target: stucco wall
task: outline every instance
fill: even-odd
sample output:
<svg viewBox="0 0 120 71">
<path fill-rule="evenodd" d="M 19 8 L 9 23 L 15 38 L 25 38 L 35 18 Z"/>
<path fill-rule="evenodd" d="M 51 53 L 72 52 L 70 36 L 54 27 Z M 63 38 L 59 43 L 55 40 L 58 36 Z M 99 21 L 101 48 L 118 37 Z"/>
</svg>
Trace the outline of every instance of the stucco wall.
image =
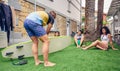
<svg viewBox="0 0 120 71">
<path fill-rule="evenodd" d="M 52 2 L 49 0 L 35 0 L 41 4 L 43 4 L 43 5 L 52 9 L 66 16 L 71 18 L 72 19 L 77 20 L 75 21 L 80 21 L 80 11 L 75 8 L 71 3 L 70 5 L 70 9 L 71 13 L 69 13 L 67 12 L 68 8 L 68 1 L 66 0 L 54 0 L 54 2 Z M 80 9 L 80 5 L 77 1 L 76 3 L 76 0 L 71 0 L 79 10 Z M 78 0 L 78 1 L 79 1 L 80 0 Z"/>
<path fill-rule="evenodd" d="M 77 22 L 73 20 L 71 20 L 70 25 L 71 32 L 74 31 L 72 32 L 77 32 Z"/>
<path fill-rule="evenodd" d="M 16 10 L 16 14 L 18 21 L 17 19 L 18 23 L 17 21 L 18 24 L 19 25 L 15 27 L 14 31 L 16 32 L 20 32 L 24 35 L 22 36 L 26 36 L 27 35 L 25 30 L 23 26 L 23 23 L 26 17 L 29 13 L 34 12 L 34 5 L 31 3 L 24 0 L 19 0 L 19 4 L 21 5 L 21 10 L 20 11 Z M 44 10 L 45 10 L 43 7 L 37 6 L 37 11 Z"/>
<path fill-rule="evenodd" d="M 67 30 L 66 27 L 67 29 L 66 22 L 66 18 L 63 16 L 59 15 L 58 14 L 56 19 L 57 21 L 57 28 L 60 33 L 60 35 L 66 35 L 67 34 Z"/>
<path fill-rule="evenodd" d="M 56 23 L 56 27 L 59 32 L 60 30 L 60 34 L 62 35 L 66 35 L 67 33 L 66 16 L 67 17 L 71 17 L 72 21 L 73 19 L 74 21 L 71 22 L 72 27 L 69 28 L 71 28 L 70 31 L 72 31 L 76 32 L 77 30 L 77 23 L 75 20 L 75 18 L 77 18 L 76 20 L 78 19 L 79 16 L 77 15 L 80 15 L 76 9 L 73 11 L 73 8 L 75 7 L 71 7 L 71 11 L 70 15 L 67 11 L 67 6 L 68 8 L 67 3 L 68 3 L 67 0 L 53 0 L 56 2 L 54 3 L 49 2 L 51 1 L 45 0 L 41 0 L 39 6 L 37 4 L 37 6 L 36 10 L 39 11 L 43 10 L 47 11 L 48 9 L 55 10 L 57 12 Z M 22 36 L 27 36 L 27 34 L 23 26 L 23 23 L 25 19 L 28 14 L 35 11 L 35 7 L 33 3 L 28 0 L 16 0 L 16 2 L 13 2 L 15 3 L 11 5 L 14 6 L 12 5 L 17 6 L 19 4 L 20 7 L 16 7 L 21 9 L 16 9 L 15 14 L 16 12 L 16 26 L 14 30 L 15 32 L 19 32 L 22 33 Z M 13 0 L 9 0 L 9 2 L 7 2 L 7 0 L 6 1 L 8 4 L 10 1 L 14 1 Z M 55 9 L 52 9 L 52 8 L 53 4 L 55 7 L 53 7 Z M 51 35 L 51 34 L 53 35 L 54 33 L 49 34 Z M 50 5 L 48 6 L 50 7 L 45 7 L 47 6 Z M 58 4 L 59 2 L 61 4 Z M 41 3 L 42 1 L 42 5 Z M 56 3 L 57 1 L 58 3 Z M 43 5 L 47 5 L 45 6 Z"/>
</svg>

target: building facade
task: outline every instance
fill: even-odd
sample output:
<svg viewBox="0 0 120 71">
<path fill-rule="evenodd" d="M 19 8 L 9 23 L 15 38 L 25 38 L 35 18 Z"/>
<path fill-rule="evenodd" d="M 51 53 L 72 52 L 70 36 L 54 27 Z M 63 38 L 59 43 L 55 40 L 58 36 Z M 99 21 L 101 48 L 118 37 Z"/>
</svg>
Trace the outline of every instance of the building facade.
<svg viewBox="0 0 120 71">
<path fill-rule="evenodd" d="M 114 41 L 118 43 L 120 46 L 120 1 L 118 0 L 113 0 L 110 7 L 108 14 L 108 16 L 112 18 L 111 21 L 111 23 L 109 25 L 111 32 L 112 32 Z"/>
<path fill-rule="evenodd" d="M 52 31 L 51 33 L 55 31 L 60 31 L 60 34 L 63 35 L 70 35 L 72 31 L 75 32 L 77 32 L 78 29 L 79 31 L 78 27 L 80 24 L 80 1 L 78 0 L 2 0 L 0 1 L 5 1 L 5 3 L 15 8 L 16 18 L 16 25 L 14 31 L 15 32 L 19 32 L 23 35 L 21 36 L 27 36 L 27 34 L 23 26 L 23 23 L 27 15 L 32 12 L 37 11 L 45 11 L 50 12 L 48 11 L 54 10 L 57 14 L 57 19 L 56 17 L 54 25 L 53 27 L 51 31 Z M 53 35 L 52 33 L 51 35 Z"/>
</svg>

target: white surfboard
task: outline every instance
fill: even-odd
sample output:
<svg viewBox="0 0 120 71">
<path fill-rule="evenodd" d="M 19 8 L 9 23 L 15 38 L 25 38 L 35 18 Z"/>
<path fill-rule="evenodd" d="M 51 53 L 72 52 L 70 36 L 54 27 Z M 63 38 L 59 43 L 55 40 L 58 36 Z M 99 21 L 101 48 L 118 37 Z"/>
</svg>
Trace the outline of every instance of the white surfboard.
<svg viewBox="0 0 120 71">
<path fill-rule="evenodd" d="M 32 48 L 32 41 L 30 41 L 32 40 L 20 43 L 6 47 L 3 51 L 2 49 L 2 56 L 6 58 L 18 58 L 18 56 L 24 55 L 24 57 L 32 57 L 33 56 L 31 46 Z M 59 36 L 61 37 L 49 37 L 50 42 L 49 49 L 49 53 L 55 52 L 61 50 L 65 48 L 71 44 L 71 37 L 63 36 Z M 39 55 L 42 55 L 42 43 L 43 42 L 39 41 L 39 48 L 38 52 L 39 50 Z"/>
</svg>

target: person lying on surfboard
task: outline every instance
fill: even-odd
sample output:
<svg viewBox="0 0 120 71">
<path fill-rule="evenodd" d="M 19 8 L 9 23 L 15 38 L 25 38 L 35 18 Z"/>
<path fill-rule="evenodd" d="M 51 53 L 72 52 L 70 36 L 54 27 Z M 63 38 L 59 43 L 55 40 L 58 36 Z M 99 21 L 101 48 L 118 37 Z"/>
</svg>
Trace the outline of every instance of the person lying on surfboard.
<svg viewBox="0 0 120 71">
<path fill-rule="evenodd" d="M 39 61 L 38 54 L 38 40 L 40 39 L 42 42 L 43 43 L 42 50 L 44 61 L 44 65 L 45 67 L 49 66 L 53 66 L 56 64 L 51 62 L 48 60 L 49 45 L 49 42 L 48 35 L 50 31 L 50 28 L 51 30 L 53 23 L 54 25 L 54 20 L 56 17 L 56 13 L 53 11 L 51 11 L 48 13 L 44 11 L 35 11 L 37 12 L 33 12 L 29 14 L 26 18 L 24 22 L 24 26 L 26 30 L 26 31 L 31 39 L 33 43 L 32 46 L 32 51 L 34 56 L 35 64 L 35 65 L 39 65 L 39 64 L 43 63 L 40 59 Z M 42 27 L 45 26 L 46 26 L 47 24 L 47 28 L 46 30 Z"/>
<path fill-rule="evenodd" d="M 79 30 L 75 36 L 74 35 L 74 40 L 77 46 L 77 48 L 80 48 L 84 40 L 84 35 L 82 34 L 82 30 Z"/>
<path fill-rule="evenodd" d="M 97 40 L 90 45 L 84 48 L 81 49 L 86 50 L 94 46 L 96 46 L 96 48 L 98 48 L 102 50 L 107 50 L 108 48 L 108 46 L 109 42 L 113 50 L 119 50 L 115 48 L 114 49 L 113 41 L 112 43 L 112 38 L 110 33 L 110 29 L 109 31 L 108 27 L 104 26 L 105 27 L 102 27 L 101 31 L 100 29 L 101 41 L 99 40 Z"/>
</svg>

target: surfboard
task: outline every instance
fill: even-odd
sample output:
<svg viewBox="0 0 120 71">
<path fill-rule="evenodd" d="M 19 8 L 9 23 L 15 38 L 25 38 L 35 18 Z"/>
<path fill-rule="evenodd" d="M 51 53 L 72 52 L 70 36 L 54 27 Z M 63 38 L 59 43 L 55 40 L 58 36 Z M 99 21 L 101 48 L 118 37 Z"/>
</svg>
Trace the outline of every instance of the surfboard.
<svg viewBox="0 0 120 71">
<path fill-rule="evenodd" d="M 5 58 L 18 58 L 20 56 L 28 57 L 32 57 L 33 56 L 31 46 L 32 48 L 32 42 L 30 39 L 29 41 L 23 42 L 9 46 L 2 50 L 2 56 Z M 71 44 L 71 37 L 65 36 L 61 36 L 59 37 L 49 37 L 50 42 L 49 49 L 49 53 L 57 52 L 58 51 L 62 50 Z M 38 49 L 39 55 L 42 55 L 42 45 L 43 45 L 41 41 L 39 41 L 39 47 L 38 45 L 39 48 Z"/>
</svg>

